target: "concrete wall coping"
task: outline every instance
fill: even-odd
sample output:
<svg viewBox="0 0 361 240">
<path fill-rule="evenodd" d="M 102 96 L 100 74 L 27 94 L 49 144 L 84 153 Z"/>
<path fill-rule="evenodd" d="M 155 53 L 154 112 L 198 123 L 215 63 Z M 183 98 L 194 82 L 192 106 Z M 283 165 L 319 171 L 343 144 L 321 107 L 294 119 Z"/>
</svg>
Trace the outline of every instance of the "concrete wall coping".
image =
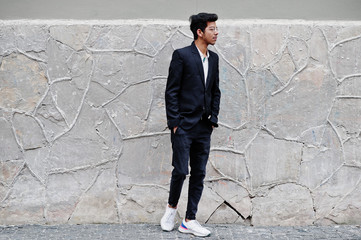
<svg viewBox="0 0 361 240">
<path fill-rule="evenodd" d="M 183 26 L 184 25 L 189 25 L 188 21 L 179 20 L 151 19 L 136 19 L 100 20 L 88 20 L 66 19 L 54 19 L 50 20 L 36 19 L 21 19 L 17 20 L 0 20 L 0 25 L 76 25 L 80 24 L 93 25 L 137 25 L 142 24 L 177 25 Z M 345 21 L 323 20 L 300 20 L 278 19 L 221 19 L 216 22 L 220 25 L 225 25 L 229 26 L 236 25 L 262 24 L 283 25 L 322 25 L 343 26 L 341 25 L 353 26 L 360 25 L 361 21 Z"/>
</svg>

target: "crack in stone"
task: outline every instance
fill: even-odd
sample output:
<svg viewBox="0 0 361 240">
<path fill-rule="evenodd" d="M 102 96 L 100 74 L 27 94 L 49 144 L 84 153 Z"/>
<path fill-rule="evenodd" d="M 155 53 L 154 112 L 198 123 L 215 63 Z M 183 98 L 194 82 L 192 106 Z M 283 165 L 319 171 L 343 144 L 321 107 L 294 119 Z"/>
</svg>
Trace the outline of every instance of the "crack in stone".
<svg viewBox="0 0 361 240">
<path fill-rule="evenodd" d="M 336 47 L 339 45 L 341 45 L 348 42 L 359 39 L 360 37 L 361 39 L 361 35 L 359 35 L 357 36 L 352 37 L 345 39 L 344 39 L 336 43 L 332 46 L 330 47 L 329 52 L 330 52 Z"/>
<path fill-rule="evenodd" d="M 334 204 L 329 213 L 328 212 L 325 216 L 321 216 L 315 220 L 321 220 L 319 219 L 325 218 L 331 220 L 329 217 L 341 203 L 345 200 L 347 196 L 351 195 L 359 186 L 361 182 L 361 176 L 358 181 L 355 185 L 355 187 L 348 192 L 343 196 L 340 199 L 336 204 Z"/>
<path fill-rule="evenodd" d="M 5 202 L 8 198 L 12 190 L 13 185 L 17 182 L 17 180 L 21 174 L 21 173 L 26 167 L 26 165 L 25 160 L 22 165 L 19 169 L 19 170 L 15 176 L 14 177 L 12 181 L 9 185 L 9 189 L 2 200 L 0 202 L 1 203 Z"/>
<path fill-rule="evenodd" d="M 110 160 L 104 160 L 97 163 L 96 164 L 88 165 L 81 166 L 70 169 L 64 169 L 59 168 L 53 169 L 48 172 L 48 176 L 58 174 L 65 174 L 80 171 L 89 170 L 87 169 L 92 169 L 96 168 L 100 166 L 103 166 L 109 163 L 118 161 L 118 159 L 114 159 Z"/>
<path fill-rule="evenodd" d="M 70 125 L 67 123 L 68 125 L 68 129 L 62 133 L 54 137 L 53 143 L 58 139 L 67 133 L 73 128 L 76 123 L 78 119 L 82 108 L 83 108 L 84 102 L 90 87 L 91 79 L 93 75 L 95 66 L 94 59 L 92 62 L 92 66 L 91 71 L 88 77 L 88 81 L 86 89 L 85 89 L 82 97 L 81 102 L 78 107 L 76 115 L 73 121 Z M 67 121 L 65 117 L 63 116 L 65 121 L 67 122 Z M 56 101 L 54 101 L 55 106 L 56 105 Z M 59 108 L 58 110 L 60 110 Z"/>
<path fill-rule="evenodd" d="M 149 137 L 164 135 L 170 135 L 170 132 L 168 131 L 164 132 L 159 132 L 147 133 L 143 134 L 133 135 L 126 137 L 123 138 L 124 141 L 129 140 L 144 138 Z"/>
<path fill-rule="evenodd" d="M 208 160 L 208 161 L 211 165 L 214 170 L 222 176 L 221 178 L 210 178 L 205 180 L 205 182 L 210 182 L 222 179 L 223 180 L 228 180 L 233 182 L 239 185 L 245 189 L 250 195 L 253 195 L 247 186 L 242 183 L 242 182 L 235 179 L 229 176 L 228 176 L 221 171 L 221 170 L 217 168 L 211 159 Z M 249 172 L 248 172 L 250 176 L 251 178 L 251 173 Z"/>
</svg>

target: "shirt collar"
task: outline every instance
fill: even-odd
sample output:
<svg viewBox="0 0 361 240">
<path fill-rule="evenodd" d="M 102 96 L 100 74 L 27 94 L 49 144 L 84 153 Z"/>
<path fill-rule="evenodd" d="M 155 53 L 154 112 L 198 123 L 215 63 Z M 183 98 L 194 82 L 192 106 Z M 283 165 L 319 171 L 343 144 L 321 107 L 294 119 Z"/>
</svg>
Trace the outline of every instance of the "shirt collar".
<svg viewBox="0 0 361 240">
<path fill-rule="evenodd" d="M 205 56 L 203 54 L 199 49 L 196 45 L 196 47 L 199 53 L 203 63 L 204 59 L 204 57 L 206 57 L 208 60 L 209 56 L 209 52 L 207 48 L 207 55 Z"/>
</svg>

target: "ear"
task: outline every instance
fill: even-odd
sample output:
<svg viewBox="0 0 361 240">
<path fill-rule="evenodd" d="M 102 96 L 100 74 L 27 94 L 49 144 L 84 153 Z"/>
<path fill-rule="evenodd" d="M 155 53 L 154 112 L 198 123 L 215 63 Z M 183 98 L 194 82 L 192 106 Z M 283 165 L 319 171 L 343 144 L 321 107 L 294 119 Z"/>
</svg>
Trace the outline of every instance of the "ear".
<svg viewBox="0 0 361 240">
<path fill-rule="evenodd" d="M 198 37 L 203 37 L 203 33 L 204 34 L 201 30 L 202 29 L 197 29 L 197 33 Z"/>
</svg>

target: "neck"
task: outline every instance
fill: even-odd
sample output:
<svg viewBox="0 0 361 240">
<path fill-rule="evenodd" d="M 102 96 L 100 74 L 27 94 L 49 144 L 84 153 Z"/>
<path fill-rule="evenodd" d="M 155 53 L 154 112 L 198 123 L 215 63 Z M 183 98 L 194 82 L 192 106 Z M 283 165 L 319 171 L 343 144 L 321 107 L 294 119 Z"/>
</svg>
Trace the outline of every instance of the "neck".
<svg viewBox="0 0 361 240">
<path fill-rule="evenodd" d="M 207 55 L 207 50 L 208 44 L 207 44 L 199 38 L 198 39 L 194 41 L 196 46 L 197 46 L 197 48 L 203 53 L 201 54 Z"/>
</svg>

